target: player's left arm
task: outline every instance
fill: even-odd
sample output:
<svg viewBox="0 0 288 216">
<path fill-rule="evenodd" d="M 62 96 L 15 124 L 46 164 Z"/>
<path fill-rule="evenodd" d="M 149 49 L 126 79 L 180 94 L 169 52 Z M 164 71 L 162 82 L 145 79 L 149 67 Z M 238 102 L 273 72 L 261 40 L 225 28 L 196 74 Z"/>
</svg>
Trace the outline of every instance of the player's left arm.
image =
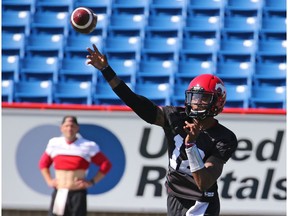
<svg viewBox="0 0 288 216">
<path fill-rule="evenodd" d="M 214 156 L 210 156 L 206 161 L 203 168 L 198 170 L 194 172 L 192 172 L 193 177 L 198 187 L 201 191 L 205 191 L 209 189 L 215 183 L 222 173 L 223 168 L 224 164 L 224 161 Z"/>
<path fill-rule="evenodd" d="M 97 183 L 105 177 L 111 169 L 112 168 L 112 164 L 111 162 L 105 154 L 101 152 L 99 152 L 91 158 L 92 162 L 98 166 L 99 166 L 99 170 L 96 174 L 91 180 L 92 183 L 95 184 Z"/>
</svg>

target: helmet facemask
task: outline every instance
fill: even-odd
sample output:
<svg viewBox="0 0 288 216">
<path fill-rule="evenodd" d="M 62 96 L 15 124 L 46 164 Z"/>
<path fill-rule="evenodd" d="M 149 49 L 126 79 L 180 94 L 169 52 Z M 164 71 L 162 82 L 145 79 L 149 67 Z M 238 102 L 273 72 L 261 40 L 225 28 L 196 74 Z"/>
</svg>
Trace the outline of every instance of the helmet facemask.
<svg viewBox="0 0 288 216">
<path fill-rule="evenodd" d="M 210 112 L 212 108 L 215 101 L 214 93 L 205 91 L 201 88 L 200 88 L 195 87 L 190 90 L 185 91 L 185 111 L 187 116 L 191 118 L 204 119 L 209 116 L 214 116 L 212 112 Z"/>
</svg>

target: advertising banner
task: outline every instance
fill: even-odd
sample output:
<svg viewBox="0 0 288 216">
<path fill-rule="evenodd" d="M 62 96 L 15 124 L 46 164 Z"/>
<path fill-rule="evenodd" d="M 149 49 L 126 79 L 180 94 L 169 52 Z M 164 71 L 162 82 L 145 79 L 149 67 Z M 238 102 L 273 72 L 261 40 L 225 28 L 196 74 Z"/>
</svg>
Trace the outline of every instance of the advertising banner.
<svg viewBox="0 0 288 216">
<path fill-rule="evenodd" d="M 59 128 L 64 115 L 77 115 L 80 126 L 80 135 L 97 143 L 113 164 L 111 172 L 100 182 L 88 190 L 88 209 L 92 211 L 133 212 L 166 212 L 166 192 L 164 184 L 168 162 L 167 149 L 165 145 L 162 128 L 148 124 L 142 120 L 132 112 L 128 111 L 124 112 L 94 111 L 18 109 L 2 109 L 2 208 L 48 210 L 50 203 L 52 189 L 47 186 L 38 167 L 39 160 L 50 138 L 61 135 Z M 238 148 L 236 152 L 224 167 L 223 173 L 218 180 L 219 192 L 221 200 L 221 213 L 231 215 L 241 214 L 286 215 L 286 121 L 284 115 L 230 114 L 220 114 L 217 118 L 221 123 L 236 133 L 238 141 Z M 97 167 L 91 166 L 87 175 L 92 176 L 97 171 Z"/>
</svg>

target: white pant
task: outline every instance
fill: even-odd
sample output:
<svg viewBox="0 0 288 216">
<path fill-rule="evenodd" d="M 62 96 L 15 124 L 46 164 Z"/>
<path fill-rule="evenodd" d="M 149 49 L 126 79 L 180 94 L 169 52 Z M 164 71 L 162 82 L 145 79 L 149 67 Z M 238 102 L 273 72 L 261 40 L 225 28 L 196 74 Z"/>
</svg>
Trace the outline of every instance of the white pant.
<svg viewBox="0 0 288 216">
<path fill-rule="evenodd" d="M 204 214 L 207 208 L 209 203 L 205 202 L 202 202 L 196 201 L 195 205 L 193 206 L 189 209 L 188 210 L 186 213 L 186 216 L 204 216 Z"/>
</svg>

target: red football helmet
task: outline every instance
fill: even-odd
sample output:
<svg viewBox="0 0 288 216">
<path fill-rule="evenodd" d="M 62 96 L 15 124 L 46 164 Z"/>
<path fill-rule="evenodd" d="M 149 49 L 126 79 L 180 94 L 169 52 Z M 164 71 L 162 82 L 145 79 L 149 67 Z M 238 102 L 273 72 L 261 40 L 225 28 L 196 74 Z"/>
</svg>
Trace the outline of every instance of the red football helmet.
<svg viewBox="0 0 288 216">
<path fill-rule="evenodd" d="M 209 116 L 215 116 L 222 112 L 224 106 L 226 101 L 226 90 L 224 84 L 221 79 L 214 75 L 210 74 L 205 74 L 195 77 L 190 83 L 188 88 L 185 92 L 185 108 L 187 116 L 194 118 L 204 119 Z"/>
</svg>

